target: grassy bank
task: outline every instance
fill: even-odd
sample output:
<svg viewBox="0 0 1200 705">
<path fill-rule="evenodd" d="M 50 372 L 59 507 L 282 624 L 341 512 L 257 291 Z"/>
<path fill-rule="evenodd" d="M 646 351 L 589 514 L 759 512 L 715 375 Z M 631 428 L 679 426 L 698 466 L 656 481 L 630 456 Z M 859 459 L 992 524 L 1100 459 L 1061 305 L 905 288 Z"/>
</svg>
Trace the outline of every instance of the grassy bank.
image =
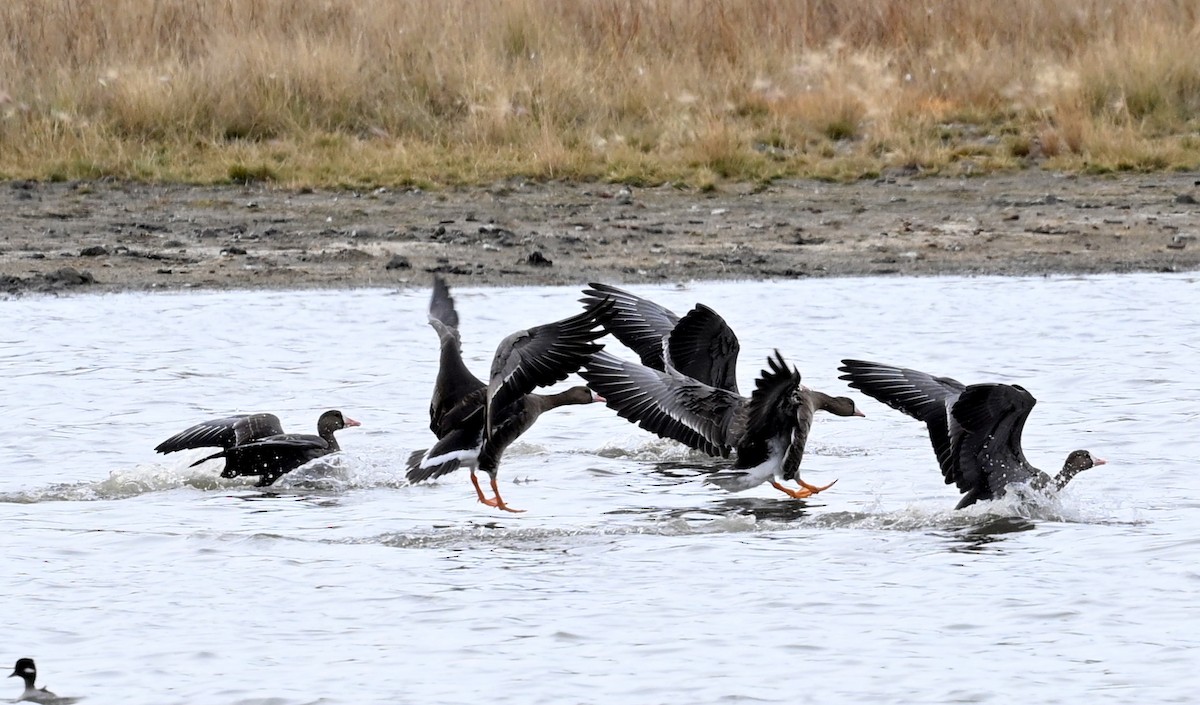
<svg viewBox="0 0 1200 705">
<path fill-rule="evenodd" d="M 1200 163 L 1200 0 L 523 0 L 237 0 L 6 0 L 0 14 L 0 177 L 54 179 L 103 177 L 210 182 L 266 179 L 291 184 L 477 183 L 512 176 L 706 184 L 726 179 L 765 180 L 785 176 L 857 178 L 900 166 L 947 174 L 1030 167 L 1086 171 L 1192 169 Z"/>
</svg>

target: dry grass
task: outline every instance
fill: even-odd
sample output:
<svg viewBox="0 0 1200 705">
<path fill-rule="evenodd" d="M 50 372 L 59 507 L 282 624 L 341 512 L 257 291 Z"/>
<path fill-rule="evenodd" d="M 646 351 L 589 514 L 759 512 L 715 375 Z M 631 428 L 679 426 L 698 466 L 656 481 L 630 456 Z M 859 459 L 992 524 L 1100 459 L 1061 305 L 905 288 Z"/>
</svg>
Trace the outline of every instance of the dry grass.
<svg viewBox="0 0 1200 705">
<path fill-rule="evenodd" d="M 478 183 L 512 176 L 706 184 L 728 179 L 763 181 L 785 176 L 857 178 L 902 165 L 939 173 L 972 173 L 1029 166 L 1071 170 L 1192 169 L 1200 165 L 1200 0 L 496 0 L 484 4 L 473 0 L 6 0 L 0 14 L 0 177 L 58 179 L 103 177 L 210 182 L 257 180 L 315 184 Z"/>
</svg>

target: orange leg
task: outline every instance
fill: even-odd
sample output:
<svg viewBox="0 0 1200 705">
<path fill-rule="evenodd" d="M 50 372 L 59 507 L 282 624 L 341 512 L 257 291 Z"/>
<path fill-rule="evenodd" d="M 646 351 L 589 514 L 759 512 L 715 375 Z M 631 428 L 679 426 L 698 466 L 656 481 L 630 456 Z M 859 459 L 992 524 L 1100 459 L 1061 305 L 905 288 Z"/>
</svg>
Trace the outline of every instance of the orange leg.
<svg viewBox="0 0 1200 705">
<path fill-rule="evenodd" d="M 470 473 L 470 478 L 476 492 L 479 502 L 489 506 L 495 506 L 495 501 L 487 499 L 484 494 L 473 469 Z"/>
<path fill-rule="evenodd" d="M 526 511 L 512 508 L 506 505 L 500 496 L 497 484 L 497 479 L 495 475 L 491 475 L 491 487 L 495 496 L 494 500 L 485 496 L 473 469 L 470 475 L 472 483 L 476 491 L 479 502 L 491 507 L 495 507 L 502 510 L 514 513 L 521 513 Z"/>
<path fill-rule="evenodd" d="M 497 484 L 497 479 L 495 475 L 491 475 L 491 487 L 494 494 L 495 495 L 496 507 L 502 510 L 514 513 L 522 513 L 526 510 L 515 509 L 506 505 L 500 496 L 499 490 Z"/>
</svg>

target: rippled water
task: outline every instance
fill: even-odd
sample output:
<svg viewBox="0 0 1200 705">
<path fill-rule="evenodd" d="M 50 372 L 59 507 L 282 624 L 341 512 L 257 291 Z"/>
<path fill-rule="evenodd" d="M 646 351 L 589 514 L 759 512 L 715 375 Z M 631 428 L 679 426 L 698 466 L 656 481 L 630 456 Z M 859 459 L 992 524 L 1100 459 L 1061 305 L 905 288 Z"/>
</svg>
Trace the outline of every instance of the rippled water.
<svg viewBox="0 0 1200 705">
<path fill-rule="evenodd" d="M 698 300 L 718 308 L 742 338 L 741 384 L 747 389 L 771 348 L 778 347 L 817 389 L 845 391 L 835 369 L 841 357 L 876 358 L 962 379 L 1020 382 L 1040 398 L 1024 436 L 1033 463 L 1054 470 L 1071 448 L 1087 447 L 1111 463 L 1081 476 L 1057 499 L 1028 506 L 1005 500 L 953 512 L 959 494 L 943 484 L 921 424 L 859 395 L 867 419 L 819 418 L 803 468 L 810 482 L 841 481 L 817 499 L 798 503 L 766 487 L 731 496 L 698 480 L 714 462 L 643 434 L 598 404 L 548 414 L 507 456 L 501 478 L 506 500 L 529 513 L 506 516 L 477 503 L 465 475 L 410 488 L 401 481 L 406 453 L 429 443 L 427 402 L 435 371 L 435 335 L 425 322 L 428 291 L 243 292 L 20 299 L 0 302 L 0 368 L 3 372 L 0 503 L 5 660 L 32 655 L 51 689 L 98 703 L 488 703 L 945 702 L 1194 702 L 1200 629 L 1200 519 L 1197 475 L 1200 452 L 1200 280 L 1190 274 L 1072 278 L 865 279 L 630 287 L 683 313 Z M 154 444 L 197 420 L 236 411 L 275 411 L 289 428 L 309 433 L 325 408 L 340 408 L 365 425 L 339 434 L 346 453 L 288 476 L 269 492 L 217 478 L 218 466 L 152 453 Z M 577 289 L 456 289 L 468 364 L 483 375 L 497 340 L 515 328 L 574 313 Z"/>
</svg>

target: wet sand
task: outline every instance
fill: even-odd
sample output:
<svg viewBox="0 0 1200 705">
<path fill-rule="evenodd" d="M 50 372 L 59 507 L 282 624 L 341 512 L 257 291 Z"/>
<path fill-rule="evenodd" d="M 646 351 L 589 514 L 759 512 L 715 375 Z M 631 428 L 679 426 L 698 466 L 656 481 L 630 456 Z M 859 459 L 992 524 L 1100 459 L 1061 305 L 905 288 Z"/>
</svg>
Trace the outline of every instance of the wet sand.
<svg viewBox="0 0 1200 705">
<path fill-rule="evenodd" d="M 587 281 L 636 282 L 875 275 L 1027 274 L 1195 270 L 1200 267 L 1200 177 L 1191 174 L 1088 176 L 1027 172 L 967 179 L 920 178 L 903 174 L 849 184 L 791 180 L 763 187 L 732 185 L 705 192 L 664 187 L 630 189 L 614 185 L 510 182 L 492 187 L 438 191 L 380 189 L 372 192 L 293 190 L 268 186 L 192 186 L 97 182 L 0 184 L 0 293 L 150 290 L 426 286 L 431 272 L 447 273 L 461 285 L 579 284 Z"/>
</svg>

